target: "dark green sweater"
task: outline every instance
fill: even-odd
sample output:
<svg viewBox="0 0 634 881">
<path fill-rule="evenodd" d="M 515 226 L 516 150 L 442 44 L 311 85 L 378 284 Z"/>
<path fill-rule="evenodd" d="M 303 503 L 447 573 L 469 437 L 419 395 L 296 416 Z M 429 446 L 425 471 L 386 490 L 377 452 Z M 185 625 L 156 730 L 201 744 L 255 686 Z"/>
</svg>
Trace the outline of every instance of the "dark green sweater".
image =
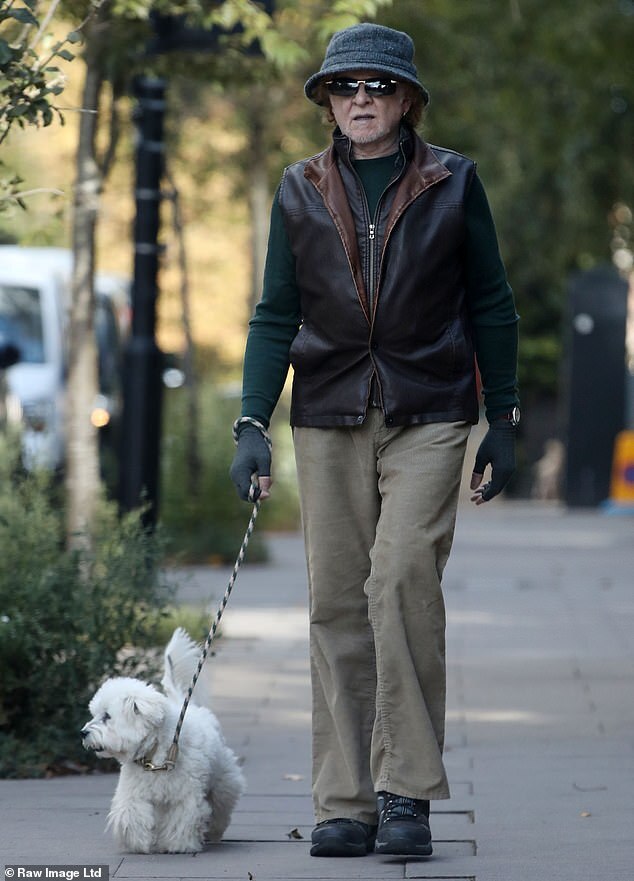
<svg viewBox="0 0 634 881">
<path fill-rule="evenodd" d="M 487 417 L 489 421 L 509 411 L 517 404 L 517 318 L 513 297 L 499 252 L 496 233 L 487 198 L 479 178 L 475 176 L 466 201 L 465 283 L 477 361 L 481 376 Z M 295 260 L 291 250 L 276 192 L 273 203 L 262 298 L 251 321 L 244 362 L 242 414 L 257 418 L 267 426 L 288 374 L 290 346 L 301 324 L 300 297 L 295 278 Z M 394 171 L 395 155 L 376 159 L 358 160 L 353 163 L 365 191 L 371 217 Z"/>
</svg>

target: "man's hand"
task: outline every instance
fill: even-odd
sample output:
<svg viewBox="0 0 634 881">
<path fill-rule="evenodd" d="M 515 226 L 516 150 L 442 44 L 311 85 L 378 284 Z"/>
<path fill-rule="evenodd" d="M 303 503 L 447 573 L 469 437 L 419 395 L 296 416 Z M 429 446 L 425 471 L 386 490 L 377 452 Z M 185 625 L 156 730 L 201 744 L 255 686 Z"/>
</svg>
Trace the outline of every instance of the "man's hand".
<svg viewBox="0 0 634 881">
<path fill-rule="evenodd" d="M 515 440 L 516 428 L 503 418 L 492 422 L 477 452 L 469 489 L 476 491 L 470 498 L 477 506 L 492 499 L 502 491 L 515 471 L 516 466 L 515 455 Z M 483 483 L 484 470 L 491 464 L 491 477 L 488 482 Z"/>
<path fill-rule="evenodd" d="M 271 453 L 267 442 L 259 429 L 246 423 L 241 427 L 238 438 L 236 453 L 230 469 L 230 476 L 236 487 L 239 497 L 245 501 L 255 501 L 259 498 L 263 500 L 269 497 L 272 481 L 271 476 Z M 256 488 L 252 490 L 253 481 L 257 482 Z"/>
</svg>

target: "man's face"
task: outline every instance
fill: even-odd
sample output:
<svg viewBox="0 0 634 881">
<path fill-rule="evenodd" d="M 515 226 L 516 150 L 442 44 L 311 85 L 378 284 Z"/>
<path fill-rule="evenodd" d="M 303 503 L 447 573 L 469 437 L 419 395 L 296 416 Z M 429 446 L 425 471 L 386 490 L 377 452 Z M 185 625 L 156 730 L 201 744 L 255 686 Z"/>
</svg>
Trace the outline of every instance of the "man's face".
<svg viewBox="0 0 634 881">
<path fill-rule="evenodd" d="M 360 158 L 370 158 L 388 154 L 396 149 L 400 121 L 411 105 L 411 100 L 405 96 L 404 84 L 398 83 L 395 94 L 375 97 L 367 94 L 362 83 L 355 95 L 348 97 L 329 95 L 333 115 L 341 131 L 352 141 L 355 155 Z M 358 80 L 387 79 L 390 78 L 372 71 L 360 70 L 341 75 L 337 78 Z"/>
</svg>

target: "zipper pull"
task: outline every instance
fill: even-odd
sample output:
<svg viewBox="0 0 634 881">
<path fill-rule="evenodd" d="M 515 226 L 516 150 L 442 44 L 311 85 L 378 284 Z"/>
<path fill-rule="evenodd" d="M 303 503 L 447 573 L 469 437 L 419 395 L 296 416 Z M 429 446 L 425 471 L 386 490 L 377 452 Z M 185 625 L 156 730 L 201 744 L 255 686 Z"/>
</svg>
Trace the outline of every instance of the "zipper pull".
<svg viewBox="0 0 634 881">
<path fill-rule="evenodd" d="M 374 240 L 375 236 L 375 226 L 372 222 L 369 226 L 369 237 L 370 241 Z"/>
</svg>

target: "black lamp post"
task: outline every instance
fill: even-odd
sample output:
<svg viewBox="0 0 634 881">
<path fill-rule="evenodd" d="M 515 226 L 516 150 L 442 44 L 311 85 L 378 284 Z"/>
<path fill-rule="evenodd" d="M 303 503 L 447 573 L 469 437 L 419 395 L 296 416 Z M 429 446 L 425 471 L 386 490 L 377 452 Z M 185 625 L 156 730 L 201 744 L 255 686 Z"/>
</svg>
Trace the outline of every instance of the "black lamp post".
<svg viewBox="0 0 634 881">
<path fill-rule="evenodd" d="M 124 358 L 122 449 L 120 471 L 120 505 L 125 510 L 131 510 L 145 502 L 144 521 L 149 527 L 155 524 L 158 510 L 159 467 L 162 385 L 162 356 L 155 339 L 157 284 L 159 257 L 158 235 L 160 222 L 161 183 L 164 152 L 163 129 L 165 102 L 165 80 L 142 77 L 135 82 L 135 95 L 137 99 L 136 121 L 138 128 L 136 155 L 136 182 L 135 191 L 136 215 L 134 227 L 134 274 L 132 292 L 132 327 Z"/>
</svg>

